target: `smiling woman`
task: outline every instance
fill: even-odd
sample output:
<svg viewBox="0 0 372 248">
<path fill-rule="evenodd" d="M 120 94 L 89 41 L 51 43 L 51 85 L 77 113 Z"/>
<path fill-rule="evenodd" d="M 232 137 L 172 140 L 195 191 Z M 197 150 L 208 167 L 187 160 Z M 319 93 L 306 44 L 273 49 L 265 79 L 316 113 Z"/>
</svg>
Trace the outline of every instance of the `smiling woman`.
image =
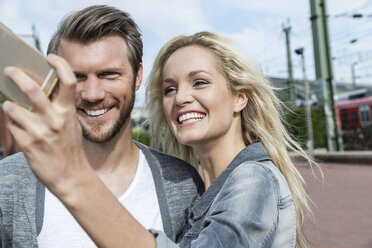
<svg viewBox="0 0 372 248">
<path fill-rule="evenodd" d="M 212 144 L 217 140 L 225 145 L 230 141 L 239 142 L 244 145 L 241 133 L 241 125 L 235 117 L 244 107 L 247 101 L 247 95 L 243 94 L 233 95 L 229 89 L 225 78 L 219 71 L 216 62 L 216 57 L 212 52 L 199 46 L 188 46 L 175 51 L 169 58 L 165 64 L 163 74 L 164 79 L 163 88 L 164 94 L 163 99 L 164 113 L 168 123 L 172 131 L 179 142 L 185 145 L 209 146 L 207 144 Z"/>
<path fill-rule="evenodd" d="M 147 105 L 149 109 L 150 128 L 155 146 L 162 149 L 167 153 L 177 156 L 199 167 L 205 182 L 206 192 L 189 208 L 187 225 L 180 240 L 180 247 L 293 247 L 297 244 L 302 247 L 306 246 L 301 227 L 305 212 L 310 211 L 303 185 L 303 180 L 290 158 L 288 151 L 298 152 L 312 164 L 312 161 L 296 142 L 290 137 L 281 121 L 281 103 L 275 95 L 273 87 L 256 66 L 242 55 L 242 50 L 238 50 L 239 45 L 224 37 L 208 32 L 203 32 L 188 36 L 179 36 L 168 42 L 161 50 L 156 59 L 148 81 L 147 94 Z M 158 232 L 157 247 L 171 247 L 171 242 Z"/>
</svg>

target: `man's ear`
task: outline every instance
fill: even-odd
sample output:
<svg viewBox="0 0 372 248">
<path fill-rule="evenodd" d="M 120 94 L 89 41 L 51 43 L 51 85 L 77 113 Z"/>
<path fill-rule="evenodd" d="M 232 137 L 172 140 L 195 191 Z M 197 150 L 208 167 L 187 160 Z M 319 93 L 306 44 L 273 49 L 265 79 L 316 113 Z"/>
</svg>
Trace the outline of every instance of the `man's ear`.
<svg viewBox="0 0 372 248">
<path fill-rule="evenodd" d="M 142 63 L 141 63 L 137 72 L 137 74 L 135 84 L 135 90 L 137 91 L 141 85 L 142 81 L 143 73 L 143 68 Z"/>
<path fill-rule="evenodd" d="M 235 97 L 235 102 L 234 111 L 236 112 L 240 112 L 246 107 L 248 100 L 248 96 L 246 92 L 239 92 Z"/>
</svg>

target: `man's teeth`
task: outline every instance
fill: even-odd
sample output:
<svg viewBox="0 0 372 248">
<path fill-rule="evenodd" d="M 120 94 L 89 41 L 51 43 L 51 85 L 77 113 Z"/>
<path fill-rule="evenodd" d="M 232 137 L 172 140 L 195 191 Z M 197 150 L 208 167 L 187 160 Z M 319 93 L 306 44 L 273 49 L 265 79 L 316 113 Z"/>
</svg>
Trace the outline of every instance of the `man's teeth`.
<svg viewBox="0 0 372 248">
<path fill-rule="evenodd" d="M 108 108 L 104 109 L 96 110 L 90 110 L 86 109 L 85 112 L 90 116 L 97 116 L 102 115 L 108 111 Z"/>
<path fill-rule="evenodd" d="M 189 113 L 179 116 L 178 121 L 182 124 L 186 124 L 198 121 L 198 120 L 202 119 L 206 116 L 205 114 L 197 113 Z"/>
</svg>

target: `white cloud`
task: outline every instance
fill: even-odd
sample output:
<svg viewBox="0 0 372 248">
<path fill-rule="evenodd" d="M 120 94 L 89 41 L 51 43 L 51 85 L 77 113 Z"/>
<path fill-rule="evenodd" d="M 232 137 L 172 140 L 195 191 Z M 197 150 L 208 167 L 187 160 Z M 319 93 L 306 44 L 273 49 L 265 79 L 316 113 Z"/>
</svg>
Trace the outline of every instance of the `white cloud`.
<svg viewBox="0 0 372 248">
<path fill-rule="evenodd" d="M 257 1 L 235 0 L 231 0 L 227 1 L 223 0 L 217 0 L 218 4 L 224 5 L 228 8 L 233 8 L 247 10 L 252 11 L 256 11 L 269 14 L 282 15 L 296 15 L 308 12 L 309 8 L 309 1 L 301 0 L 287 0 L 283 1 L 275 0 L 263 0 Z"/>
</svg>

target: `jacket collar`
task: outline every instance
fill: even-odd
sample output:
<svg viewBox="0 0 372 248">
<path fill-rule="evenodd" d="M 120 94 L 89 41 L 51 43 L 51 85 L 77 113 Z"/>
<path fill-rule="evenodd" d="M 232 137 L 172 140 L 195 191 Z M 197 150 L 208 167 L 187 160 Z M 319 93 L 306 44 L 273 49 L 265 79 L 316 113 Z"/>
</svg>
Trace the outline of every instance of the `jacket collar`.
<svg viewBox="0 0 372 248">
<path fill-rule="evenodd" d="M 205 192 L 201 197 L 196 200 L 193 206 L 189 210 L 189 218 L 191 218 L 195 221 L 203 216 L 206 211 L 207 211 L 226 180 L 233 170 L 237 167 L 242 163 L 246 161 L 254 161 L 259 162 L 266 161 L 271 159 L 266 150 L 264 146 L 261 142 L 257 142 L 250 145 L 245 148 L 240 152 L 238 154 L 228 166 L 221 174 L 212 184 Z"/>
</svg>

